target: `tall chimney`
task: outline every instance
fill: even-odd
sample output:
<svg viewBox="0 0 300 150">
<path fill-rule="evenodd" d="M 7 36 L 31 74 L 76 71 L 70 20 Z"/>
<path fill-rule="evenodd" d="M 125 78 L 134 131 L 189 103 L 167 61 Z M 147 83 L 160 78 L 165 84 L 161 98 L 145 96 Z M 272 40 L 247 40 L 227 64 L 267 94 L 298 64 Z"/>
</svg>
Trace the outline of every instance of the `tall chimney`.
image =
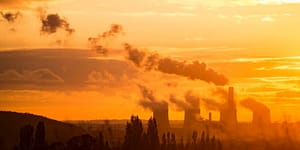
<svg viewBox="0 0 300 150">
<path fill-rule="evenodd" d="M 222 109 L 220 113 L 220 120 L 224 125 L 227 130 L 235 129 L 237 124 L 237 115 L 236 104 L 234 98 L 234 89 L 233 87 L 229 87 L 228 92 L 228 98 L 227 102 Z"/>
<path fill-rule="evenodd" d="M 209 121 L 212 121 L 212 114 L 213 113 L 209 112 Z"/>
</svg>

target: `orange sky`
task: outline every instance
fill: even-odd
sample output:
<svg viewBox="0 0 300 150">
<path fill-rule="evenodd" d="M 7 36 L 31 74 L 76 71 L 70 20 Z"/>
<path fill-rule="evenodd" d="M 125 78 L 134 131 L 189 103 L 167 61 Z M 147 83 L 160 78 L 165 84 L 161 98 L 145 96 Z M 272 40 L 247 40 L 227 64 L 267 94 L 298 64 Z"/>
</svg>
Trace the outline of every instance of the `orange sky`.
<svg viewBox="0 0 300 150">
<path fill-rule="evenodd" d="M 9 2 L 0 2 L 0 9 L 4 12 L 11 11 L 15 12 L 20 11 L 23 15 L 13 23 L 9 23 L 2 18 L 0 20 L 0 50 L 4 51 L 17 49 L 44 48 L 87 48 L 87 38 L 101 33 L 109 28 L 112 23 L 122 24 L 126 35 L 107 41 L 106 46 L 112 49 L 122 49 L 121 44 L 127 42 L 150 51 L 155 51 L 164 56 L 187 61 L 197 60 L 204 61 L 208 66 L 225 75 L 229 78 L 230 84 L 236 88 L 237 101 L 247 97 L 252 97 L 270 107 L 273 121 L 281 121 L 285 119 L 300 120 L 300 116 L 294 115 L 299 113 L 300 103 L 300 46 L 299 42 L 300 36 L 300 1 L 294 0 L 230 0 L 226 1 L 216 0 L 207 1 L 203 0 L 92 0 L 88 1 L 78 0 L 50 0 L 46 1 L 32 0 L 13 0 Z M 139 114 L 144 118 L 149 118 L 150 112 L 137 105 L 139 95 L 137 87 L 120 85 L 113 87 L 109 84 L 105 86 L 99 84 L 101 91 L 92 90 L 88 87 L 80 90 L 56 91 L 50 90 L 30 89 L 1 88 L 0 95 L 0 109 L 40 114 L 61 120 L 72 119 L 90 119 L 127 118 L 132 114 Z M 164 75 L 153 73 L 143 73 L 136 79 L 130 80 L 130 84 L 143 82 L 153 89 L 163 89 L 157 91 L 157 95 L 163 98 L 176 90 L 181 96 L 185 91 L 192 90 L 204 95 L 216 86 L 200 81 L 193 81 L 180 77 L 169 78 Z M 40 35 L 41 24 L 36 9 L 38 7 L 47 7 L 49 13 L 57 13 L 65 17 L 75 31 L 74 35 L 68 36 L 62 32 L 50 35 Z M 238 120 L 247 121 L 251 120 L 251 113 L 246 109 L 238 105 L 239 113 Z M 183 119 L 183 114 L 172 107 L 170 119 Z M 162 85 L 167 82 L 178 82 L 178 88 L 169 88 Z M 0 81 L 5 80 L 5 71 L 17 69 L 11 68 L 4 70 L 0 70 Z M 206 119 L 208 111 L 202 108 L 202 116 Z M 63 40 L 61 45 L 56 44 L 55 40 Z M 217 119 L 218 113 L 215 113 L 213 118 Z M 110 57 L 118 59 L 122 56 Z"/>
</svg>

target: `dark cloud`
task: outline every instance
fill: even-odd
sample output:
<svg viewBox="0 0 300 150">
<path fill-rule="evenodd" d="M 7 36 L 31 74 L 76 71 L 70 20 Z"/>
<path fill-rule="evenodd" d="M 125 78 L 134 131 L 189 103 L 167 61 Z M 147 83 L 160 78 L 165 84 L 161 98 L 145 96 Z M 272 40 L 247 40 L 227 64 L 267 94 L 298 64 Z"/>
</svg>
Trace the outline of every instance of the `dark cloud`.
<svg viewBox="0 0 300 150">
<path fill-rule="evenodd" d="M 184 61 L 183 62 L 171 59 L 172 58 L 164 58 L 159 56 L 159 54 L 155 53 L 149 53 L 145 51 L 135 48 L 126 42 L 124 45 L 124 49 L 126 50 L 127 54 L 127 59 L 132 62 L 138 67 L 141 67 L 147 70 L 155 70 L 159 71 L 163 73 L 180 75 L 181 76 L 188 77 L 189 79 L 196 80 L 200 80 L 205 81 L 209 83 L 213 83 L 216 85 L 225 85 L 228 83 L 228 79 L 223 75 L 218 73 L 212 69 L 207 67 L 207 66 L 204 62 L 200 63 L 199 61 L 195 61 L 191 63 L 188 63 Z"/>
<path fill-rule="evenodd" d="M 41 50 L 11 51 L 6 51 L 0 52 L 0 61 L 1 59 L 0 68 L 1 77 L 0 84 L 0 89 L 23 89 L 46 90 L 100 90 L 105 84 L 105 88 L 113 88 L 130 86 L 127 84 L 132 79 L 138 78 L 138 73 L 135 67 L 134 67 L 129 63 L 125 61 L 113 59 L 94 59 L 90 57 L 93 53 L 88 50 L 60 49 L 59 50 L 49 49 L 39 49 Z M 48 83 L 46 84 L 39 84 L 41 83 Z M 51 86 L 47 86 L 51 84 Z"/>
<path fill-rule="evenodd" d="M 108 51 L 108 49 L 103 43 L 104 41 L 111 38 L 115 38 L 120 35 L 124 34 L 123 27 L 121 25 L 117 24 L 112 24 L 109 30 L 104 32 L 96 37 L 89 37 L 88 40 L 89 45 L 91 49 L 96 51 L 98 53 L 103 55 L 107 55 Z"/>
<path fill-rule="evenodd" d="M 19 12 L 14 13 L 12 12 L 6 12 L 0 11 L 2 18 L 4 19 L 9 23 L 14 23 L 20 16 L 21 18 L 21 13 Z"/>
<path fill-rule="evenodd" d="M 168 103 L 164 101 L 158 100 L 154 95 L 153 91 L 144 86 L 140 85 L 139 86 L 141 93 L 142 96 L 139 102 L 140 105 L 147 109 L 149 109 L 153 111 L 154 110 L 163 109 L 167 109 L 168 105 Z"/>
<path fill-rule="evenodd" d="M 47 14 L 47 10 L 44 8 L 38 8 L 38 12 L 40 13 L 40 17 L 41 23 L 42 24 L 41 29 L 40 28 L 41 33 L 50 34 L 56 33 L 60 28 L 66 32 L 71 35 L 71 34 L 75 32 L 75 29 L 71 28 L 70 25 L 66 19 L 58 14 Z"/>
</svg>

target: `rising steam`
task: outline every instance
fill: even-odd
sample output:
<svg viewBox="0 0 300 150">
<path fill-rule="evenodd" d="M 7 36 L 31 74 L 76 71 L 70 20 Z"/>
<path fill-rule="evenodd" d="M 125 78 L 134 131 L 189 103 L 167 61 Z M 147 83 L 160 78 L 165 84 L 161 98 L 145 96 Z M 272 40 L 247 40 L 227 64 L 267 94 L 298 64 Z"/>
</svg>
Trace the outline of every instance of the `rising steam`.
<svg viewBox="0 0 300 150">
<path fill-rule="evenodd" d="M 168 105 L 167 102 L 163 101 L 160 101 L 156 99 L 153 93 L 153 91 L 145 87 L 146 86 L 139 85 L 139 87 L 141 91 L 142 97 L 140 101 L 139 102 L 140 105 L 147 109 L 149 109 L 153 111 L 154 110 L 163 109 L 167 109 Z"/>
<path fill-rule="evenodd" d="M 174 104 L 176 105 L 176 106 L 179 110 L 194 109 L 199 109 L 200 105 L 200 97 L 196 95 L 193 93 L 191 92 L 193 91 L 189 91 L 185 93 L 185 100 L 181 100 L 177 98 L 173 95 L 170 96 L 169 101 Z"/>
</svg>

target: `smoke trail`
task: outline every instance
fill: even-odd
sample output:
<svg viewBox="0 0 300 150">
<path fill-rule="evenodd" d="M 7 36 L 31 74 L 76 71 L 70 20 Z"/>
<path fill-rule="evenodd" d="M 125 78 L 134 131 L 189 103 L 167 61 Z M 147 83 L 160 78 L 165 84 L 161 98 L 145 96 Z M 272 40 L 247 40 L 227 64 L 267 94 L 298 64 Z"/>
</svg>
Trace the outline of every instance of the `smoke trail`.
<svg viewBox="0 0 300 150">
<path fill-rule="evenodd" d="M 107 55 L 108 53 L 108 49 L 104 46 L 103 41 L 110 38 L 115 38 L 120 35 L 124 34 L 122 25 L 116 24 L 112 24 L 109 30 L 104 32 L 96 37 L 89 37 L 88 39 L 89 47 L 93 50 L 94 50 L 98 53 L 103 55 Z"/>
<path fill-rule="evenodd" d="M 146 86 L 139 85 L 139 87 L 141 91 L 142 97 L 140 101 L 139 100 L 139 104 L 145 108 L 149 109 L 153 111 L 154 110 L 162 109 L 166 109 L 168 106 L 167 102 L 163 101 L 160 101 L 156 99 L 153 93 L 154 92 L 150 90 L 145 87 Z"/>
<path fill-rule="evenodd" d="M 132 62 L 138 67 L 144 68 L 146 70 L 155 70 L 159 71 L 163 73 L 180 75 L 181 76 L 188 77 L 189 79 L 196 80 L 200 80 L 205 81 L 209 83 L 213 83 L 216 85 L 225 85 L 228 83 L 228 79 L 223 75 L 218 73 L 210 68 L 207 67 L 205 63 L 201 63 L 197 61 L 195 61 L 191 63 L 182 62 L 168 58 L 163 58 L 158 55 L 160 54 L 154 53 L 150 53 L 139 49 L 134 47 L 127 43 L 124 43 L 124 48 L 127 53 L 127 59 Z"/>
<path fill-rule="evenodd" d="M 19 12 L 14 13 L 10 12 L 3 13 L 5 12 L 0 11 L 2 18 L 3 18 L 9 23 L 14 23 L 16 19 L 17 20 L 20 16 L 21 18 L 21 13 Z"/>
<path fill-rule="evenodd" d="M 57 14 L 47 14 L 47 10 L 44 8 L 38 8 L 37 12 L 38 11 L 40 15 L 40 19 L 42 24 L 41 29 L 40 28 L 41 33 L 48 34 L 52 34 L 57 32 L 59 30 L 57 29 L 62 29 L 70 35 L 74 33 L 75 31 L 75 29 L 71 28 L 70 25 L 66 19 Z"/>
</svg>

